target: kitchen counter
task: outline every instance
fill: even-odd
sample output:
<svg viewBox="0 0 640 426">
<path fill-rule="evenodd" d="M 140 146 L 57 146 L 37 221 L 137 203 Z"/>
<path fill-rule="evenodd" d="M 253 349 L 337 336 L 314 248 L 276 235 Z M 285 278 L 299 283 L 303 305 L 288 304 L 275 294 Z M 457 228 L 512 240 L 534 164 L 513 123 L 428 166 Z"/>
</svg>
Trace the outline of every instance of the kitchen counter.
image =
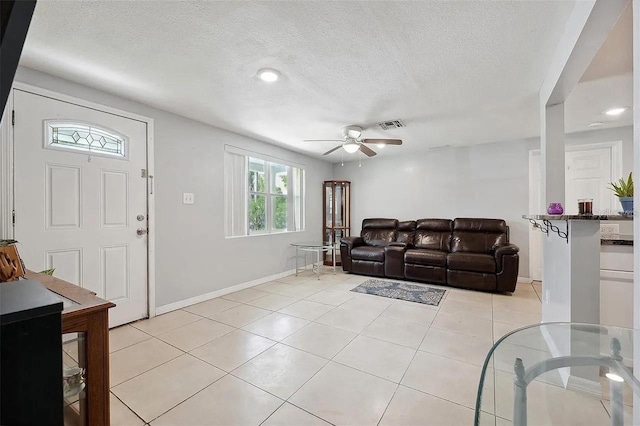
<svg viewBox="0 0 640 426">
<path fill-rule="evenodd" d="M 623 221 L 633 221 L 633 215 L 551 215 L 545 214 L 539 215 L 535 215 L 525 215 L 521 216 L 525 219 L 534 220 L 600 220 Z"/>
</svg>

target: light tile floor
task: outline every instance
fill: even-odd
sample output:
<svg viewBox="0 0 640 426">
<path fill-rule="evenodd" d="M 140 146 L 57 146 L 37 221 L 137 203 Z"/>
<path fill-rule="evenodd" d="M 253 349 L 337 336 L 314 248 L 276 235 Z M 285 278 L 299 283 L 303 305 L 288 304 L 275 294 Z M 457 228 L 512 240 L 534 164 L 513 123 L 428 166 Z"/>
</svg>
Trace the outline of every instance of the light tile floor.
<svg viewBox="0 0 640 426">
<path fill-rule="evenodd" d="M 492 344 L 504 334 L 519 327 L 540 321 L 540 284 L 519 284 L 514 295 L 500 295 L 449 288 L 438 307 L 361 294 L 348 291 L 370 278 L 342 273 L 322 275 L 320 281 L 306 271 L 298 276 L 290 276 L 163 315 L 114 329 L 110 331 L 112 424 L 117 425 L 392 425 L 473 425 L 475 399 L 482 365 Z M 570 402 L 580 405 L 586 419 L 608 418 L 608 401 L 598 401 L 584 409 L 585 399 L 578 396 Z M 498 418 L 493 413 L 483 416 L 483 424 L 508 424 L 509 414 L 500 401 L 495 401 Z M 566 424 L 569 406 L 558 414 Z M 496 383 L 504 387 L 505 399 L 510 396 L 508 384 Z M 540 417 L 541 423 L 554 420 Z M 498 359 L 495 368 L 501 370 Z"/>
</svg>

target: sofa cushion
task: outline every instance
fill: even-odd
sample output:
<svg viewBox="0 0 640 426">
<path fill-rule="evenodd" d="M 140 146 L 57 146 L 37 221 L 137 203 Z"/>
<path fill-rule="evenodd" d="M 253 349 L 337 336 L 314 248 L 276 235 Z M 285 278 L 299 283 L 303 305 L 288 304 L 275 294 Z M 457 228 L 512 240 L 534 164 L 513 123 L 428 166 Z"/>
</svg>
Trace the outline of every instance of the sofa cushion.
<svg viewBox="0 0 640 426">
<path fill-rule="evenodd" d="M 414 239 L 414 244 L 416 248 L 420 248 L 432 250 L 436 250 L 449 251 L 450 247 L 450 243 L 452 226 L 452 221 L 447 219 L 419 219 L 416 224 L 416 233 Z"/>
<path fill-rule="evenodd" d="M 375 229 L 397 229 L 398 225 L 398 219 L 376 218 L 372 218 L 370 219 L 364 219 L 362 223 L 362 230 Z"/>
<path fill-rule="evenodd" d="M 392 242 L 396 241 L 398 223 L 398 219 L 388 219 L 379 218 L 375 219 L 364 219 L 363 221 L 361 235 L 367 245 L 376 246 L 385 246 Z"/>
<path fill-rule="evenodd" d="M 353 259 L 360 260 L 369 261 L 384 262 L 384 255 L 385 251 L 384 247 L 368 246 L 359 246 L 351 250 L 351 256 Z"/>
<path fill-rule="evenodd" d="M 504 220 L 496 219 L 478 219 L 458 218 L 453 221 L 453 234 L 451 244 L 451 252 L 457 252 L 490 253 L 498 246 L 503 245 L 508 243 L 507 232 L 507 227 Z"/>
<path fill-rule="evenodd" d="M 398 229 L 396 237 L 396 242 L 401 243 L 414 244 L 414 238 L 416 226 L 416 221 L 402 221 L 398 223 Z"/>
<path fill-rule="evenodd" d="M 447 252 L 443 251 L 434 250 L 416 249 L 410 249 L 405 252 L 404 259 L 405 264 L 416 264 L 430 266 L 439 266 L 444 267 L 446 266 Z"/>
<path fill-rule="evenodd" d="M 449 269 L 477 272 L 494 273 L 496 272 L 496 262 L 494 256 L 487 254 L 464 252 L 457 252 L 447 254 L 447 265 Z"/>
</svg>

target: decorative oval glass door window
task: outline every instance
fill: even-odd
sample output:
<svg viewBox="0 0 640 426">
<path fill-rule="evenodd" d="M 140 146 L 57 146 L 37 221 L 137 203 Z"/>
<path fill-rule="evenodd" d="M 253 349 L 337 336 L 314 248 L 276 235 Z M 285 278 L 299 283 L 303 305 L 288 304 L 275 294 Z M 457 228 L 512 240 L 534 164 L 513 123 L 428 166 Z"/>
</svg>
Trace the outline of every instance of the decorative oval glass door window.
<svg viewBox="0 0 640 426">
<path fill-rule="evenodd" d="M 45 121 L 45 148 L 61 149 L 93 155 L 101 155 L 123 159 L 127 159 L 127 137 L 105 128 L 88 123 L 65 121 Z"/>
</svg>

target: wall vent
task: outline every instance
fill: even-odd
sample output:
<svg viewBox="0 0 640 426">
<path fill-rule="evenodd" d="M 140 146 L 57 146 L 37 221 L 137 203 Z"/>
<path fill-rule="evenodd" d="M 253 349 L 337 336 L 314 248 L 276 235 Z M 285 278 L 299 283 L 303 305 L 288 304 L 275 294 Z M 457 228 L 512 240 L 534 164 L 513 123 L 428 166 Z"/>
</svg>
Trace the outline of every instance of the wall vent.
<svg viewBox="0 0 640 426">
<path fill-rule="evenodd" d="M 378 123 L 376 124 L 383 130 L 388 130 L 397 128 L 401 128 L 405 127 L 404 123 L 402 121 L 398 120 L 389 120 L 391 121 L 386 121 Z"/>
</svg>

